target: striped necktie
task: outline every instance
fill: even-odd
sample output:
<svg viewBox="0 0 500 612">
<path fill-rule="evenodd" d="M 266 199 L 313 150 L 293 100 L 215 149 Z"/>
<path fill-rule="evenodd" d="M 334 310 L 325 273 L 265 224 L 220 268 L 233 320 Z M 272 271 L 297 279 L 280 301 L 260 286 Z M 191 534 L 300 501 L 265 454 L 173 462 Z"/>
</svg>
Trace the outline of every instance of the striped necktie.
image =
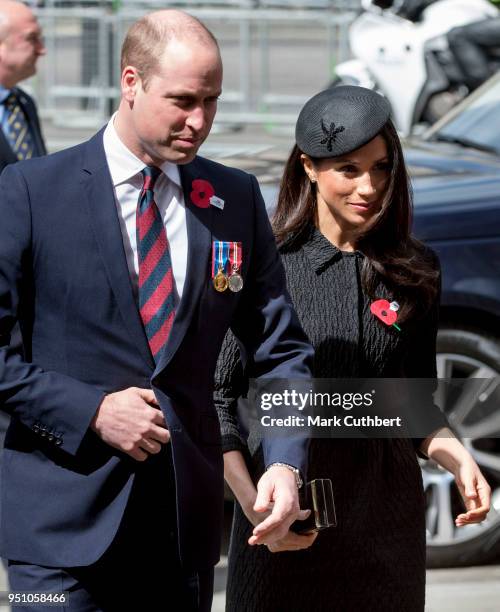
<svg viewBox="0 0 500 612">
<path fill-rule="evenodd" d="M 35 153 L 34 143 L 27 119 L 15 93 L 11 93 L 4 102 L 7 113 L 8 139 L 10 145 L 18 160 L 30 159 Z"/>
<path fill-rule="evenodd" d="M 152 354 L 156 363 L 168 339 L 173 323 L 175 312 L 174 286 L 171 257 L 165 228 L 159 211 L 154 199 L 154 186 L 156 181 L 161 174 L 161 170 L 153 166 L 146 166 L 141 172 L 143 179 L 143 186 L 138 201 L 136 221 L 137 241 L 139 264 L 139 302 L 140 312 Z"/>
</svg>

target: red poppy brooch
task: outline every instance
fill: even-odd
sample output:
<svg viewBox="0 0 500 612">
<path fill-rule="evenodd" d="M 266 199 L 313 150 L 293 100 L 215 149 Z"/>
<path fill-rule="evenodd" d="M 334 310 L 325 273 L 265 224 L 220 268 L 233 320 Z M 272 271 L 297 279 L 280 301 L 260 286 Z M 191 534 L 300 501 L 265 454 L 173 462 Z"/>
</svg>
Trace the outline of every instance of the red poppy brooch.
<svg viewBox="0 0 500 612">
<path fill-rule="evenodd" d="M 398 331 L 402 331 L 396 322 L 398 317 L 397 312 L 399 309 L 399 304 L 395 301 L 390 302 L 384 299 L 380 299 L 373 302 L 370 306 L 370 312 L 386 325 L 395 327 Z"/>
<path fill-rule="evenodd" d="M 210 182 L 203 179 L 196 179 L 192 181 L 190 197 L 194 205 L 200 208 L 207 208 L 211 205 L 222 210 L 224 207 L 224 200 L 223 200 L 215 195 L 215 191 Z"/>
</svg>

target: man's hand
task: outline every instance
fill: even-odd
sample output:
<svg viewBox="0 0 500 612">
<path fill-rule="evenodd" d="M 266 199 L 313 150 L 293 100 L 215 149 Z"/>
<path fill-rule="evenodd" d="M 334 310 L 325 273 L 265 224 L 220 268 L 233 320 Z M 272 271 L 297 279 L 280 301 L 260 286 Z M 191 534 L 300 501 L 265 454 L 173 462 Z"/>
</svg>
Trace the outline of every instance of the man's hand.
<svg viewBox="0 0 500 612">
<path fill-rule="evenodd" d="M 133 387 L 119 392 L 108 394 L 102 401 L 90 426 L 102 440 L 111 446 L 122 451 L 138 461 L 144 461 L 149 455 L 160 452 L 162 444 L 166 444 L 171 438 L 162 412 L 152 390 Z"/>
<path fill-rule="evenodd" d="M 297 519 L 306 519 L 310 511 L 301 511 L 299 506 L 297 485 L 295 476 L 292 471 L 283 466 L 271 466 L 261 477 L 257 486 L 257 496 L 254 506 L 255 513 L 265 513 L 272 507 L 270 515 L 255 527 L 252 535 L 247 542 L 251 545 L 262 544 L 272 544 L 285 537 L 291 524 Z"/>
</svg>

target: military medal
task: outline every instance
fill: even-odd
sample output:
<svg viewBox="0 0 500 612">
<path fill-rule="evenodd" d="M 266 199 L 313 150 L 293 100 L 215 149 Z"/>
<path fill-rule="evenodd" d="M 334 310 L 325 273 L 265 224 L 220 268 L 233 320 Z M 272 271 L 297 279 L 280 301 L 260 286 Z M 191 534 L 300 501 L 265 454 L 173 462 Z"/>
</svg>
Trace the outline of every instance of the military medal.
<svg viewBox="0 0 500 612">
<path fill-rule="evenodd" d="M 228 279 L 228 283 L 229 289 L 233 292 L 239 292 L 243 287 L 243 278 L 239 272 L 241 265 L 242 259 L 241 254 L 242 250 L 241 247 L 241 243 L 235 242 L 231 242 L 230 252 L 231 274 Z"/>
<path fill-rule="evenodd" d="M 229 246 L 228 243 L 217 241 L 213 241 L 212 268 L 212 280 L 215 290 L 219 292 L 224 292 L 228 287 L 228 279 L 225 273 L 225 270 L 228 257 Z"/>
<path fill-rule="evenodd" d="M 242 277 L 239 273 L 235 272 L 233 272 L 230 276 L 228 280 L 228 285 L 230 290 L 234 292 L 240 292 L 243 287 L 243 281 Z"/>
<path fill-rule="evenodd" d="M 214 288 L 219 292 L 222 292 L 226 290 L 228 286 L 228 279 L 221 268 L 219 268 L 219 270 L 213 279 Z"/>
</svg>

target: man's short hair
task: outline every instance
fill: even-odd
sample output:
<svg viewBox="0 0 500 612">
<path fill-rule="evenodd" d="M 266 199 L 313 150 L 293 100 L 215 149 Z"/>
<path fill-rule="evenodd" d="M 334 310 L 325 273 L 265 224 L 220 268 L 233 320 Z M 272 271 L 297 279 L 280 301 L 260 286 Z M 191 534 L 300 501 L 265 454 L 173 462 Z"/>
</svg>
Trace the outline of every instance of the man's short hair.
<svg viewBox="0 0 500 612">
<path fill-rule="evenodd" d="M 122 46 L 121 55 L 121 72 L 127 66 L 134 66 L 137 70 L 145 90 L 151 76 L 160 71 L 160 63 L 168 43 L 173 39 L 185 41 L 193 41 L 206 45 L 214 45 L 219 49 L 217 41 L 213 35 L 200 20 L 190 15 L 179 13 L 183 17 L 179 19 L 173 19 L 170 23 L 164 19 L 155 19 L 155 14 L 145 16 L 136 22 L 129 28 Z"/>
</svg>

